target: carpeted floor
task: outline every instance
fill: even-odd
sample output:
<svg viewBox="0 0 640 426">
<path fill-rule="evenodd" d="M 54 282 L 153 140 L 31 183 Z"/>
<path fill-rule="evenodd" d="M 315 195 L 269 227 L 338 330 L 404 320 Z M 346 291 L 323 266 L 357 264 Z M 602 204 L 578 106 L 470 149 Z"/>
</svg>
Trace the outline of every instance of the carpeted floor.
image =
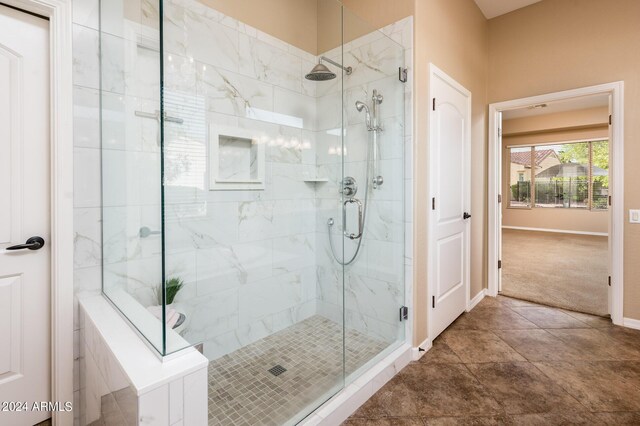
<svg viewBox="0 0 640 426">
<path fill-rule="evenodd" d="M 502 262 L 502 294 L 508 296 L 552 306 L 603 316 L 607 315 L 608 295 L 608 237 L 503 229 Z"/>
</svg>

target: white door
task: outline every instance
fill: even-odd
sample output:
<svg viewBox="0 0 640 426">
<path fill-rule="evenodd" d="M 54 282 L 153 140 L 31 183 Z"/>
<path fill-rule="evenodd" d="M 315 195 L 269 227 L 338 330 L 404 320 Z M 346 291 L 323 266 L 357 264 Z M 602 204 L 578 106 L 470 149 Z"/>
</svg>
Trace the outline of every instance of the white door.
<svg viewBox="0 0 640 426">
<path fill-rule="evenodd" d="M 0 410 L 0 425 L 32 425 L 52 416 L 49 411 L 33 411 L 33 402 L 50 401 L 50 262 L 49 219 L 50 215 L 49 148 L 49 41 L 47 20 L 0 5 L 0 347 L 0 402 L 28 402 L 28 412 L 9 412 Z M 35 236 L 45 239 L 41 249 L 36 242 L 26 249 L 15 248 Z M 1 409 L 24 410 L 25 406 L 20 407 L 4 405 Z"/>
<path fill-rule="evenodd" d="M 430 225 L 430 297 L 429 336 L 432 340 L 454 321 L 466 309 L 469 298 L 469 253 L 470 201 L 470 135 L 471 93 L 431 64 L 430 80 L 431 98 L 430 135 L 430 162 L 431 214 L 429 219 Z"/>
</svg>

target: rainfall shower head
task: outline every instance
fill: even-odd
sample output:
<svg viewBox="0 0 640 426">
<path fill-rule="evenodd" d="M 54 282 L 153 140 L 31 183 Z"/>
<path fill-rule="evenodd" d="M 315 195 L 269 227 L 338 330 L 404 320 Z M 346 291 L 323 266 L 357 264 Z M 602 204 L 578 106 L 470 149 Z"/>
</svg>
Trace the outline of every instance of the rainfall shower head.
<svg viewBox="0 0 640 426">
<path fill-rule="evenodd" d="M 312 81 L 323 81 L 330 80 L 336 78 L 336 74 L 329 70 L 325 65 L 320 62 L 316 65 L 313 68 L 309 73 L 305 75 L 305 78 Z"/>
<path fill-rule="evenodd" d="M 338 63 L 328 58 L 321 56 L 318 63 L 313 68 L 309 73 L 305 75 L 305 78 L 312 81 L 325 81 L 330 80 L 336 78 L 336 74 L 332 72 L 329 68 L 322 63 L 324 61 L 334 65 L 344 70 L 347 75 L 349 75 L 353 72 L 351 67 L 345 67 Z"/>
</svg>

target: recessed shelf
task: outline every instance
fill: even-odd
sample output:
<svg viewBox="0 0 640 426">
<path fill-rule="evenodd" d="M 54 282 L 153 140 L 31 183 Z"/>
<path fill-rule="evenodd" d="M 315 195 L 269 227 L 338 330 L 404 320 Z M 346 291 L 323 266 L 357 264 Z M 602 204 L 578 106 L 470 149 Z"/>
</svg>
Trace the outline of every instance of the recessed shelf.
<svg viewBox="0 0 640 426">
<path fill-rule="evenodd" d="M 327 182 L 330 180 L 327 178 L 306 178 L 305 177 L 304 182 L 311 183 L 322 183 Z"/>
</svg>

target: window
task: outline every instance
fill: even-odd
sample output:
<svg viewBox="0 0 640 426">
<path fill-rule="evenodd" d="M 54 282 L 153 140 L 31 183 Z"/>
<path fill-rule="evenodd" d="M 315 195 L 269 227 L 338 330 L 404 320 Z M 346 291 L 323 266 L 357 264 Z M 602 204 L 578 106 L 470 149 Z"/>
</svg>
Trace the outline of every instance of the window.
<svg viewBox="0 0 640 426">
<path fill-rule="evenodd" d="M 510 162 L 509 201 L 509 207 L 518 208 L 530 208 L 531 192 L 530 172 L 532 151 L 531 147 L 514 147 L 510 149 Z"/>
<path fill-rule="evenodd" d="M 608 140 L 577 142 L 549 145 L 540 145 L 508 148 L 511 162 L 511 174 L 509 207 L 535 208 L 570 208 L 600 210 L 606 210 L 608 206 Z M 514 181 L 514 170 L 518 175 L 517 181 Z M 533 199 L 533 204 L 528 200 Z"/>
</svg>

